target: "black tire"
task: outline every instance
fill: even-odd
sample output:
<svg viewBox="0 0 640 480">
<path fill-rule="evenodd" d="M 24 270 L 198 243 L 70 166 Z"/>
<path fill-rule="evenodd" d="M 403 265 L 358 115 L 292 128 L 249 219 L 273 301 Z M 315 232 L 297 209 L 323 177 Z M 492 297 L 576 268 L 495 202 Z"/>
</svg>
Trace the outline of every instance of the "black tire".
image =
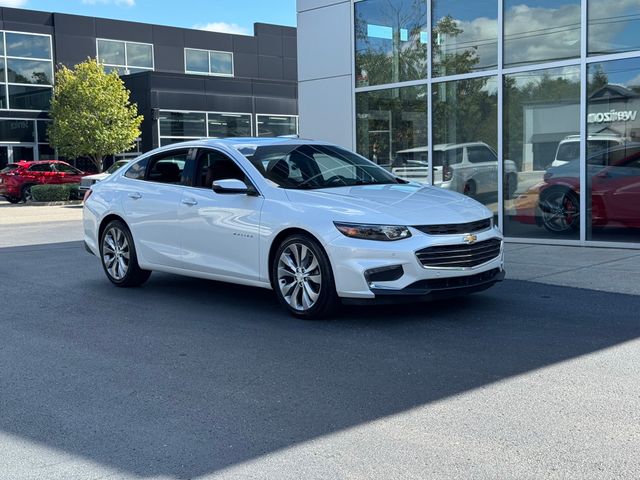
<svg viewBox="0 0 640 480">
<path fill-rule="evenodd" d="M 335 311 L 339 304 L 339 300 L 336 291 L 333 273 L 328 257 L 320 244 L 310 236 L 301 234 L 295 234 L 285 239 L 277 249 L 270 266 L 272 285 L 280 304 L 295 317 L 309 320 L 325 318 Z M 298 252 L 300 271 L 296 275 L 295 260 L 293 253 L 296 248 Z M 282 260 L 286 257 L 294 262 L 291 264 Z M 299 246 L 307 247 L 308 251 L 303 251 Z M 313 300 L 313 304 L 307 305 L 309 300 Z M 291 295 L 285 296 L 285 292 L 291 292 Z M 318 295 L 314 301 L 312 295 Z"/>
<path fill-rule="evenodd" d="M 579 198 L 576 193 L 570 190 L 562 188 L 553 188 L 545 192 L 541 197 L 539 203 L 542 219 L 542 224 L 546 230 L 552 233 L 561 235 L 566 234 L 572 234 L 580 229 L 580 214 Z"/>
<path fill-rule="evenodd" d="M 138 264 L 136 251 L 132 235 L 126 224 L 120 220 L 112 220 L 103 230 L 100 240 L 100 258 L 103 269 L 108 279 L 115 285 L 119 287 L 136 287 L 141 285 L 147 281 L 152 272 L 150 271 L 141 269 Z M 127 266 L 123 269 L 122 264 Z"/>
<path fill-rule="evenodd" d="M 25 203 L 26 203 L 32 200 L 32 197 L 31 188 L 35 185 L 29 184 L 22 186 L 21 193 L 21 200 Z"/>
<path fill-rule="evenodd" d="M 16 197 L 5 197 L 7 201 L 11 203 L 12 204 L 16 204 L 20 202 L 21 200 L 20 198 Z"/>
<path fill-rule="evenodd" d="M 504 192 L 505 190 L 506 199 L 512 199 L 515 197 L 515 193 L 517 189 L 517 175 L 513 174 L 508 174 L 506 177 L 505 187 Z"/>
<path fill-rule="evenodd" d="M 467 181 L 464 187 L 463 193 L 468 196 L 471 197 L 475 197 L 476 195 L 477 189 L 475 181 L 471 180 L 470 180 L 468 181 Z"/>
</svg>

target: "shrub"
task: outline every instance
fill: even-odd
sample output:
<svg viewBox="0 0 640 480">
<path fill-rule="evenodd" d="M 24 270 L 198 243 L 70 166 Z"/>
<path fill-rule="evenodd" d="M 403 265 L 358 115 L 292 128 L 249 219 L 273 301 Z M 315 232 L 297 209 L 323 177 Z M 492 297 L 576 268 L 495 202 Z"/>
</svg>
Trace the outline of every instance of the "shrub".
<svg viewBox="0 0 640 480">
<path fill-rule="evenodd" d="M 79 195 L 78 190 L 78 185 L 74 184 L 50 185 L 34 185 L 31 189 L 33 200 L 40 202 L 46 202 L 67 201 L 71 199 L 77 199 Z"/>
</svg>

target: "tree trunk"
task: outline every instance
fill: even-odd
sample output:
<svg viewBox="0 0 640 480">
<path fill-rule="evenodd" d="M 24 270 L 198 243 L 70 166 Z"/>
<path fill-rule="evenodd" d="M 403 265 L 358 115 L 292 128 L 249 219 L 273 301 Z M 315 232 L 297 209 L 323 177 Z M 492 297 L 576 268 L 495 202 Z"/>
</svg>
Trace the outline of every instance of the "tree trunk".
<svg viewBox="0 0 640 480">
<path fill-rule="evenodd" d="M 96 156 L 90 157 L 91 160 L 97 169 L 98 173 L 101 173 L 103 170 L 103 161 L 104 157 L 102 155 L 98 155 Z"/>
</svg>

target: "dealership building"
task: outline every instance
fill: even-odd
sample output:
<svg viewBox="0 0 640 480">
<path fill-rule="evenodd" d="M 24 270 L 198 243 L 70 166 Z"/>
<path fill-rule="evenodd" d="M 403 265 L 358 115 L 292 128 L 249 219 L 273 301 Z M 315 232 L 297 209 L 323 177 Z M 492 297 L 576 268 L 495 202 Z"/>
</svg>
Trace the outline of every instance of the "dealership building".
<svg viewBox="0 0 640 480">
<path fill-rule="evenodd" d="M 0 7 L 0 168 L 14 161 L 55 158 L 56 154 L 47 141 L 48 108 L 53 88 L 54 70 L 57 65 L 73 66 L 91 57 L 103 62 L 107 70 L 118 70 L 144 118 L 142 132 L 135 151 L 123 154 L 131 155 L 174 142 L 203 137 L 292 135 L 298 133 L 296 28 L 256 23 L 253 37 L 81 16 Z"/>
<path fill-rule="evenodd" d="M 298 61 L 300 136 L 331 141 L 356 151 L 401 176 L 472 195 L 491 209 L 508 240 L 550 244 L 640 247 L 640 17 L 640 0 L 298 0 Z"/>
</svg>

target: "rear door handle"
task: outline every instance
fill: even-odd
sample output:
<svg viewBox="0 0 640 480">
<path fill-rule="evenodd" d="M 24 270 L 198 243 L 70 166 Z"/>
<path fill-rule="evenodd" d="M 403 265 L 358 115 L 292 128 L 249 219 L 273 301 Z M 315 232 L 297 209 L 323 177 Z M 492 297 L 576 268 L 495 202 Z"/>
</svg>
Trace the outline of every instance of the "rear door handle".
<svg viewBox="0 0 640 480">
<path fill-rule="evenodd" d="M 136 200 L 142 198 L 142 195 L 140 193 L 136 192 L 133 192 L 128 194 L 129 198 Z"/>
<path fill-rule="evenodd" d="M 197 205 L 198 202 L 195 199 L 189 198 L 182 200 L 182 203 L 189 206 L 193 206 Z"/>
</svg>

